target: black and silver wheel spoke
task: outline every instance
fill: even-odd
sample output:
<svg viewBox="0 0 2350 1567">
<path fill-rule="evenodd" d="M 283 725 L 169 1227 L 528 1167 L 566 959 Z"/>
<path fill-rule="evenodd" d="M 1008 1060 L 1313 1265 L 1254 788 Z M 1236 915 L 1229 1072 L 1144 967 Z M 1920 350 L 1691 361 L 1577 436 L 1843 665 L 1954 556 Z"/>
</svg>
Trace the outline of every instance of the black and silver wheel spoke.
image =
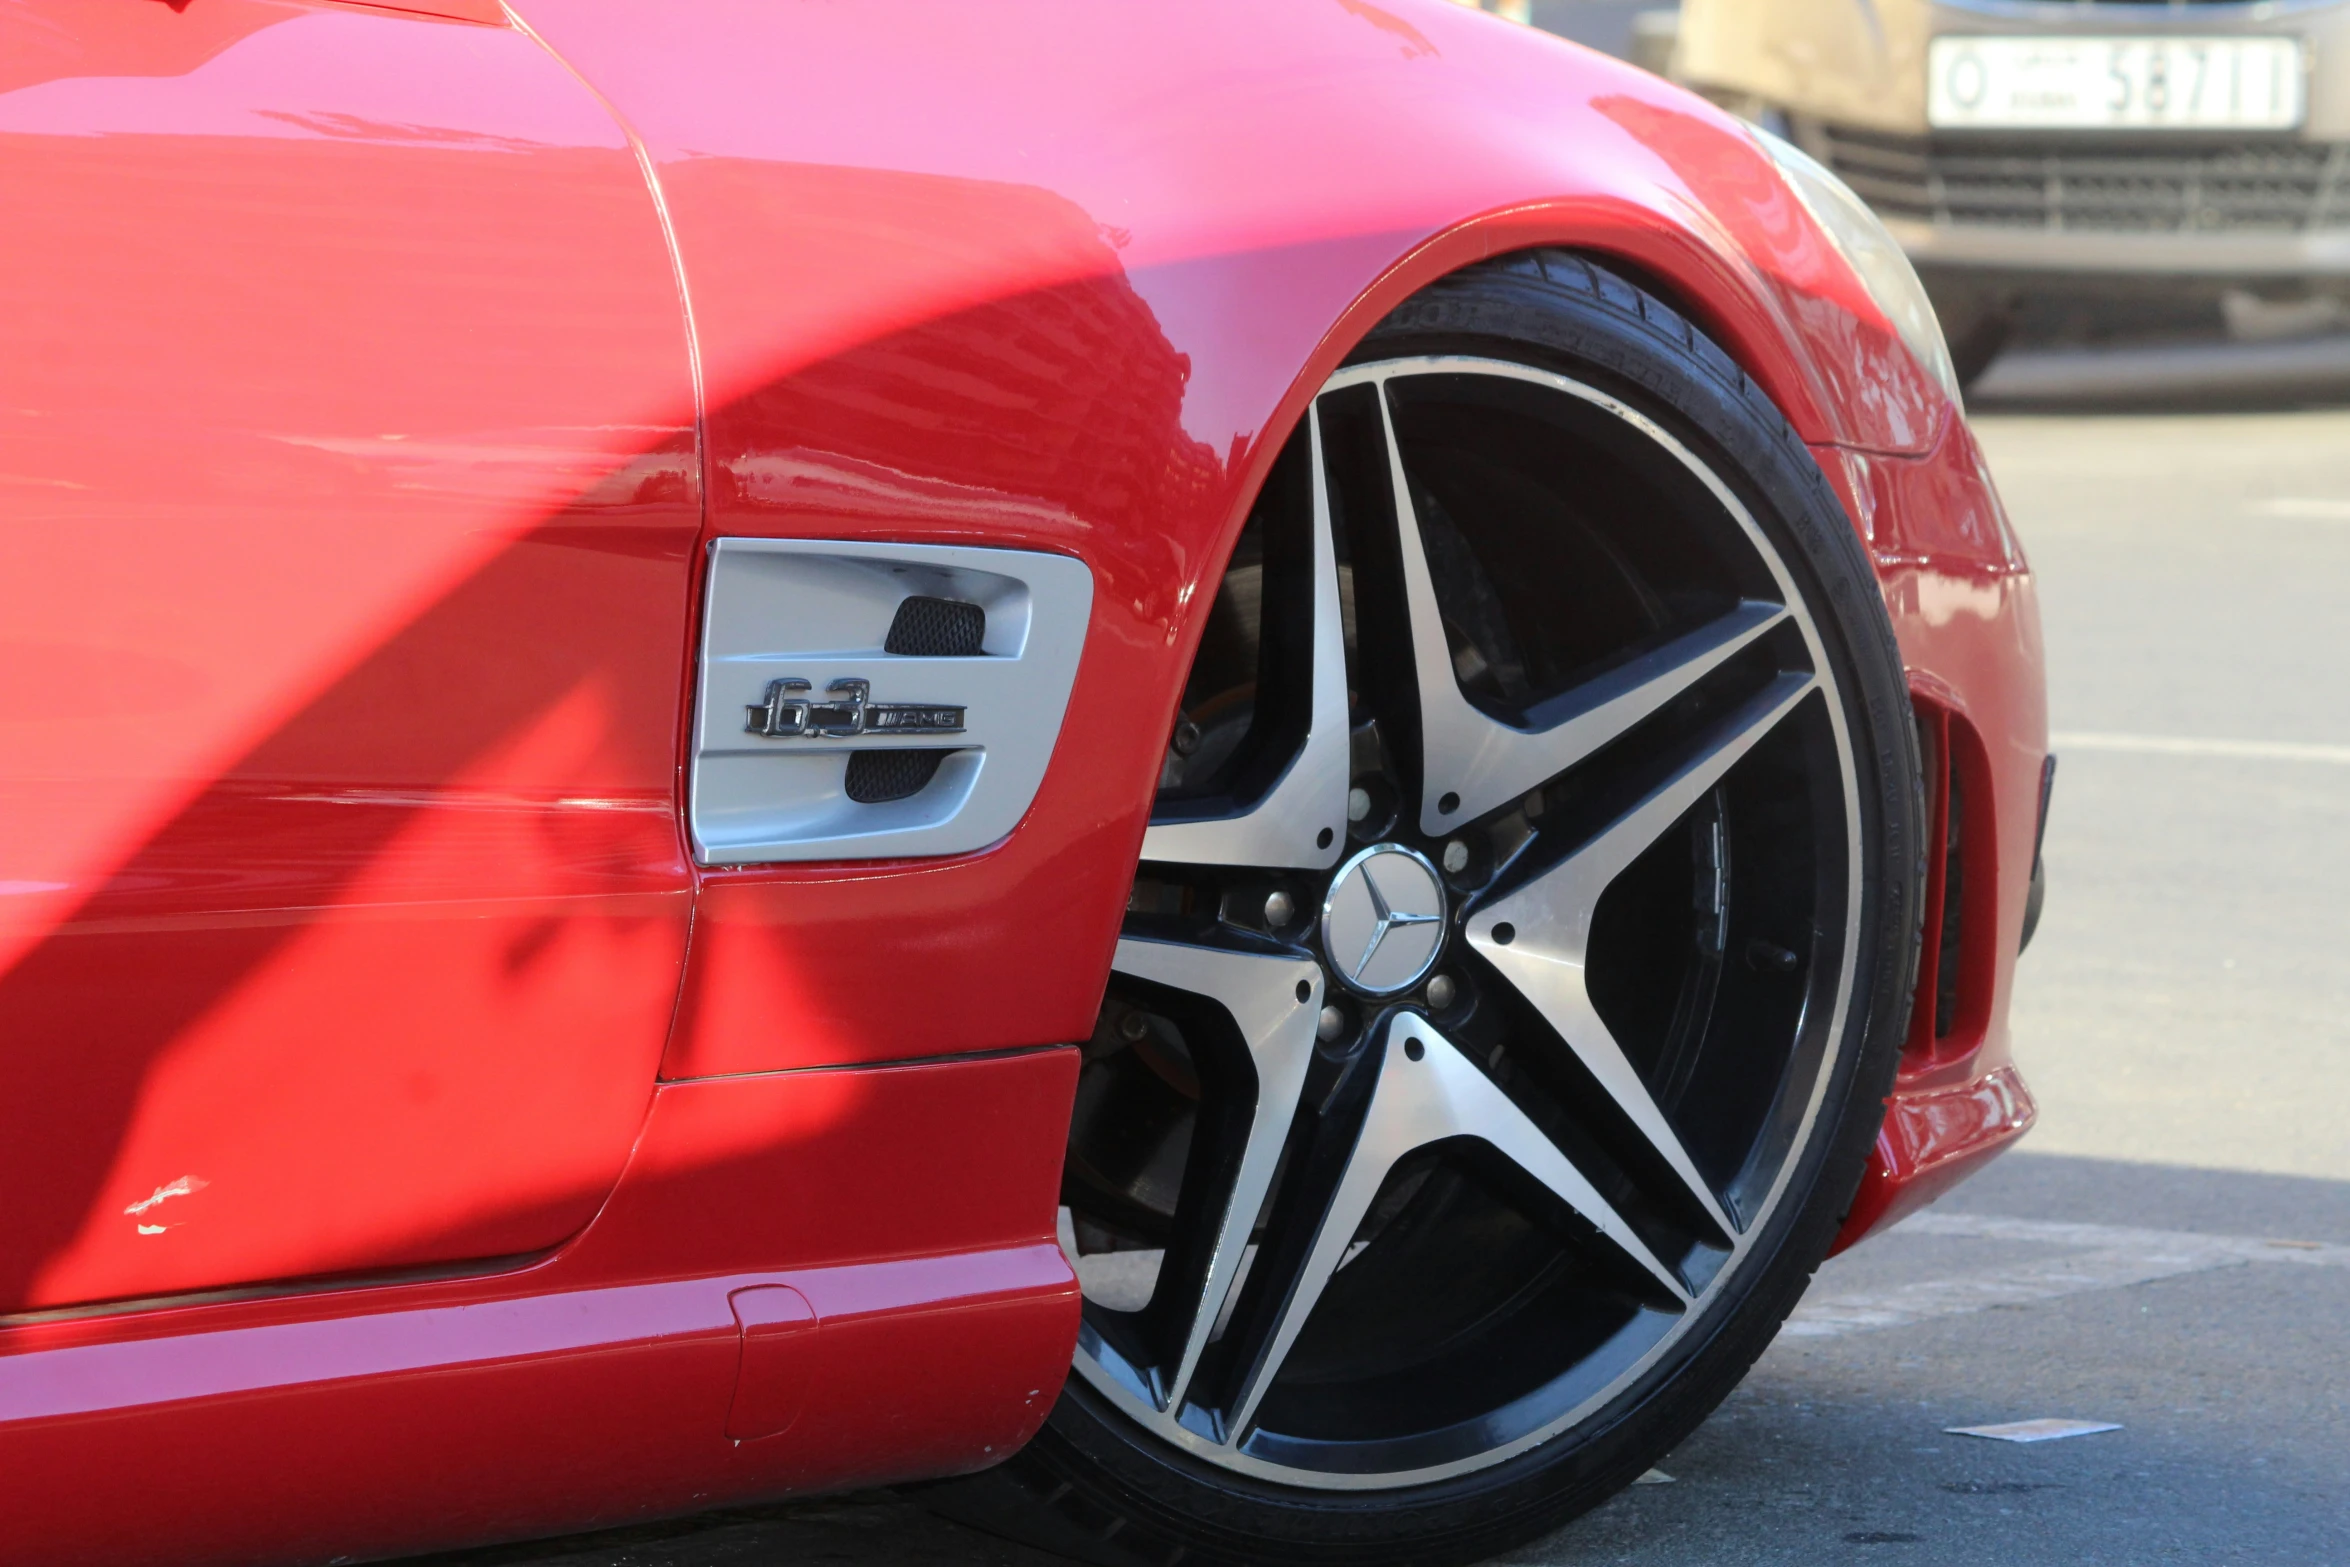
<svg viewBox="0 0 2350 1567">
<path fill-rule="evenodd" d="M 1719 784 L 1726 773 L 1809 694 L 1816 682 L 1807 675 L 1784 673 L 1704 737 L 1696 753 L 1666 781 L 1554 867 L 1477 910 L 1467 926 L 1470 944 L 1531 1002 L 1694 1197 L 1726 1241 L 1739 1232 L 1710 1183 L 1701 1175 L 1655 1099 L 1593 1005 L 1586 980 L 1592 919 L 1602 896 L 1624 871 Z"/>
<path fill-rule="evenodd" d="M 1293 758 L 1262 797 L 1234 814 L 1153 821 L 1146 832 L 1143 859 L 1174 863 L 1328 868 L 1343 854 L 1349 768 L 1348 698 L 1339 581 L 1316 419 L 1309 416 L 1306 434 L 1311 470 L 1310 684 L 1306 729 Z"/>
<path fill-rule="evenodd" d="M 1247 1053 L 1244 1072 L 1234 1072 L 1235 1119 L 1241 1123 L 1238 1153 L 1221 1161 L 1231 1169 L 1228 1182 L 1200 1182 L 1197 1210 L 1169 1246 L 1151 1304 L 1176 1355 L 1155 1394 L 1164 1409 L 1179 1409 L 1210 1333 L 1238 1274 L 1254 1218 L 1271 1187 L 1286 1133 L 1311 1062 L 1322 991 L 1321 970 L 1311 961 L 1128 938 L 1117 947 L 1114 973 L 1206 997 L 1227 1012 Z"/>
<path fill-rule="evenodd" d="M 1852 765 L 1825 656 L 1794 579 L 1732 490 L 1672 435 L 1608 394 L 1521 364 L 1430 358 L 1348 368 L 1324 388 L 1251 520 L 1247 593 L 1234 567 L 1200 658 L 1169 762 L 1105 1012 L 1082 1079 L 1066 1197 L 1081 1280 L 1158 1255 L 1146 1302 L 1090 1283 L 1078 1373 L 1130 1421 L 1197 1458 L 1294 1485 L 1364 1486 L 1461 1473 L 1543 1439 L 1640 1373 L 1739 1267 L 1817 1092 L 1850 964 Z"/>
<path fill-rule="evenodd" d="M 1787 617 L 1784 605 L 1746 600 L 1707 623 L 1535 706 L 1520 724 L 1503 723 L 1472 704 L 1460 689 L 1390 410 L 1382 406 L 1419 707 L 1422 832 L 1434 835 L 1471 821 L 1571 769 L 1657 711 Z"/>
<path fill-rule="evenodd" d="M 1302 1264 L 1280 1285 L 1267 1281 L 1267 1299 L 1277 1302 L 1266 1341 L 1250 1360 L 1236 1388 L 1227 1428 L 1239 1434 L 1248 1431 L 1259 1404 L 1332 1276 L 1337 1272 L 1383 1185 L 1403 1159 L 1423 1149 L 1457 1139 L 1472 1139 L 1511 1162 L 1652 1276 L 1665 1298 L 1685 1306 L 1689 1291 L 1592 1185 L 1511 1099 L 1423 1018 L 1391 1014 L 1377 1048 L 1379 1068 L 1354 1143 L 1323 1208 Z"/>
</svg>

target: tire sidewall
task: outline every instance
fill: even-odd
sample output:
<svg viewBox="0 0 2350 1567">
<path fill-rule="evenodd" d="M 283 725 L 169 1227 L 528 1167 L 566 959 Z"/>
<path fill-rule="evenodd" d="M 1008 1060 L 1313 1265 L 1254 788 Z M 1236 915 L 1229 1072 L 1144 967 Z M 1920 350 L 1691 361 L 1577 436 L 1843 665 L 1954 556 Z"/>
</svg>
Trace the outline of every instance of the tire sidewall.
<svg viewBox="0 0 2350 1567">
<path fill-rule="evenodd" d="M 1581 259 L 1552 252 L 1506 259 L 1448 279 L 1411 300 L 1367 335 L 1348 363 L 1448 354 L 1504 360 L 1567 376 L 1623 400 L 1684 443 L 1737 493 L 1796 580 L 1832 666 L 1851 742 L 1862 851 L 1861 903 L 1850 1006 L 1817 1117 L 1753 1249 L 1762 1254 L 1705 1307 L 1705 1315 L 1658 1363 L 1583 1423 L 1503 1462 L 1447 1480 L 1384 1491 L 1315 1491 L 1254 1480 L 1173 1449 L 1126 1423 L 1074 1376 L 1036 1442 L 1015 1461 L 1033 1482 L 1128 1521 L 1090 1554 L 1103 1561 L 1163 1560 L 1179 1544 L 1192 1558 L 1342 1563 L 1467 1561 L 1516 1544 L 1603 1502 L 1687 1436 L 1736 1385 L 1777 1332 L 1832 1242 L 1867 1163 L 1906 1028 L 1925 880 L 1920 765 L 1901 661 L 1870 559 L 1816 460 L 1775 407 L 1722 351 L 1661 302 Z"/>
</svg>

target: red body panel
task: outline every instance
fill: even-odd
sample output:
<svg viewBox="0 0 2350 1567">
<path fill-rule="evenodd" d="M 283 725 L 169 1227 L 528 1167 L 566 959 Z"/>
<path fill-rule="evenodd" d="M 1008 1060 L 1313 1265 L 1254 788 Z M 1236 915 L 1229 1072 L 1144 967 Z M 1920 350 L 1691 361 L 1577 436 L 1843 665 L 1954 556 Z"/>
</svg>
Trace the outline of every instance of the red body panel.
<svg viewBox="0 0 2350 1567">
<path fill-rule="evenodd" d="M 1844 265 L 1735 123 L 1629 67 L 1435 1 L 851 8 L 728 0 L 526 0 L 519 29 L 469 1 L 367 8 L 283 0 L 37 0 L 0 20 L 0 185 L 18 222 L 0 256 L 0 1087 L 0 1311 L 251 1285 L 251 1294 L 0 1325 L 0 1514 L 28 1560 L 260 1561 L 399 1550 L 979 1466 L 1032 1433 L 1066 1372 L 1077 1298 L 1051 1231 L 1074 1053 L 1092 1026 L 1177 692 L 1247 504 L 1306 401 L 1364 331 L 1421 285 L 1488 254 L 1545 243 L 1603 252 L 1704 321 L 1811 441 L 1877 555 L 1917 690 L 1977 737 L 1993 795 L 1975 1018 L 1912 1059 L 1848 1237 L 1918 1201 L 2029 1121 L 2003 1030 L 2045 741 L 2030 585 L 1966 435 Z M 1058 749 L 1027 819 L 993 848 L 951 860 L 694 872 L 680 833 L 684 716 L 702 541 L 726 533 L 981 543 L 1073 553 L 1094 572 L 1093 619 Z M 149 1475 L 136 1511 L 97 1476 Z"/>
<path fill-rule="evenodd" d="M 1093 629 L 1065 728 L 1087 743 L 1058 759 L 1026 824 L 1003 847 L 961 863 L 854 875 L 802 870 L 726 878 L 704 902 L 689 1006 L 664 1070 L 694 1075 L 1071 1039 L 1089 1031 L 1164 735 L 1133 716 L 1171 714 L 1204 606 L 1247 504 L 1301 407 L 1359 334 L 1417 287 L 1485 253 L 1560 241 L 1610 250 L 1650 272 L 1731 339 L 1808 433 L 1874 448 L 1926 446 L 1945 407 L 1752 143 L 1728 122 L 1623 67 L 1468 16 L 1250 7 L 1121 13 L 1041 4 L 1016 28 L 991 11 L 931 6 L 879 51 L 857 12 L 725 3 L 670 9 L 649 33 L 631 0 L 535 0 L 524 15 L 613 105 L 647 147 L 674 227 L 701 348 L 708 412 L 711 533 L 990 542 L 1079 553 L 1096 573 Z M 1585 72 L 1587 97 L 1554 90 L 1562 66 Z M 1471 96 L 1499 90 L 1509 133 Z M 1426 104 L 1426 114 L 1364 114 L 1372 103 Z M 815 962 L 834 978 L 817 997 L 801 981 Z"/>
<path fill-rule="evenodd" d="M 1823 453 L 1823 463 L 1872 537 L 1880 575 L 1920 709 L 1940 730 L 1938 767 L 1956 766 L 1967 797 L 1959 1006 L 1946 1034 L 1931 1028 L 1937 942 L 1923 952 L 1919 1013 L 1872 1163 L 1838 1243 L 1846 1246 L 1931 1200 L 2030 1128 L 2036 1110 L 2010 1060 L 2009 1005 L 2039 827 L 2040 777 L 2049 744 L 2035 585 L 1971 434 L 1955 423 L 1933 453 L 1915 461 L 1854 453 Z M 1940 919 L 1944 868 L 1936 863 L 1927 892 L 1932 918 Z M 1948 820 L 1946 803 L 1937 808 L 1935 832 Z"/>
<path fill-rule="evenodd" d="M 691 887 L 673 808 L 680 663 L 697 523 L 687 348 L 669 260 L 626 139 L 563 66 L 517 32 L 355 9 L 212 0 L 187 17 L 143 0 L 45 7 L 60 44 L 43 60 L 28 23 L 12 21 L 0 160 L 12 230 L 0 254 L 0 459 L 9 510 L 0 538 L 0 862 L 1 1174 L 0 1309 L 23 1309 L 543 1248 L 578 1230 L 611 1187 L 643 1116 L 683 965 Z"/>
<path fill-rule="evenodd" d="M 1076 1053 L 1065 1049 L 948 1066 L 769 1076 L 661 1089 L 620 1192 L 583 1235 L 546 1262 L 492 1278 L 397 1284 L 0 1328 L 0 1508 L 10 1562 L 184 1567 L 413 1550 L 807 1491 L 979 1468 L 1034 1433 L 1065 1375 L 1078 1312 L 1075 1280 L 1051 1232 Z M 777 1284 L 798 1292 L 815 1320 L 799 1335 L 745 1338 L 730 1296 Z M 770 1410 L 781 1400 L 798 1406 L 779 1433 L 740 1442 L 728 1433 L 729 1409 Z"/>
</svg>

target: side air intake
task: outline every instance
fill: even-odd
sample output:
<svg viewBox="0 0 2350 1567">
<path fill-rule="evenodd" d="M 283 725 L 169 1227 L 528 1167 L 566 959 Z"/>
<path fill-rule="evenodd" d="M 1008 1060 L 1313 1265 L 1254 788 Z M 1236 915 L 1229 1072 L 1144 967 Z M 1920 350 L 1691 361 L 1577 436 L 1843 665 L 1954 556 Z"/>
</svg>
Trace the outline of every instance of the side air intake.
<svg viewBox="0 0 2350 1567">
<path fill-rule="evenodd" d="M 1029 807 L 1057 739 L 1090 616 L 1092 576 L 1082 561 L 1058 554 L 955 546 L 729 538 L 712 545 L 689 796 L 689 825 L 698 862 L 721 865 L 945 855 L 981 849 L 1009 832 Z"/>
<path fill-rule="evenodd" d="M 929 785 L 949 752 L 944 750 L 879 750 L 856 752 L 849 757 L 844 786 L 850 799 L 861 804 L 884 804 L 913 797 Z"/>
<path fill-rule="evenodd" d="M 885 653 L 900 656 L 945 657 L 969 657 L 982 655 L 987 615 L 980 605 L 966 601 L 921 595 L 908 596 L 899 605 L 883 645 Z"/>
<path fill-rule="evenodd" d="M 1916 700 L 1918 732 L 1927 788 L 1929 846 L 1925 913 L 1912 1018 L 1904 1055 L 1911 1068 L 1958 1059 L 1979 1046 L 1987 1030 L 1995 965 L 1992 936 L 1997 876 L 1989 760 L 1980 739 L 1964 719 L 1933 702 Z"/>
</svg>

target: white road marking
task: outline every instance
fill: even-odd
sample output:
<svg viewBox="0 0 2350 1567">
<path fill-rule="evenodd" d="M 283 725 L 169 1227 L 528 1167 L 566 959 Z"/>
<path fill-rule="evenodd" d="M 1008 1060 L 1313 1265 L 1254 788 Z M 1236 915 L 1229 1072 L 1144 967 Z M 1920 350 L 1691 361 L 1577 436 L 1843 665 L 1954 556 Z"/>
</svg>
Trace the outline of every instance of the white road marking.
<svg viewBox="0 0 2350 1567">
<path fill-rule="evenodd" d="M 2116 1422 L 2057 1417 L 2044 1417 L 2035 1419 L 1987 1425 L 1943 1428 L 1946 1434 L 1958 1434 L 2012 1443 L 2029 1444 L 2121 1430 L 2123 1426 Z"/>
<path fill-rule="evenodd" d="M 2246 760 L 2314 762 L 2350 766 L 2350 745 L 2142 735 L 2124 733 L 2067 731 L 2051 734 L 2051 747 L 2060 754 L 2067 751 L 2097 751 L 2134 754 L 2224 758 Z"/>
<path fill-rule="evenodd" d="M 1926 1280 L 1881 1290 L 1830 1295 L 1804 1300 L 1781 1331 L 1785 1338 L 1823 1338 L 1896 1327 L 1999 1307 L 2023 1306 L 2090 1291 L 2126 1287 L 2172 1277 L 2255 1263 L 2277 1263 L 2350 1268 L 2350 1246 L 1928 1211 L 1901 1222 L 1894 1233 L 2044 1244 L 2064 1248 L 2065 1255 L 1985 1270 L 1959 1278 Z"/>
</svg>

